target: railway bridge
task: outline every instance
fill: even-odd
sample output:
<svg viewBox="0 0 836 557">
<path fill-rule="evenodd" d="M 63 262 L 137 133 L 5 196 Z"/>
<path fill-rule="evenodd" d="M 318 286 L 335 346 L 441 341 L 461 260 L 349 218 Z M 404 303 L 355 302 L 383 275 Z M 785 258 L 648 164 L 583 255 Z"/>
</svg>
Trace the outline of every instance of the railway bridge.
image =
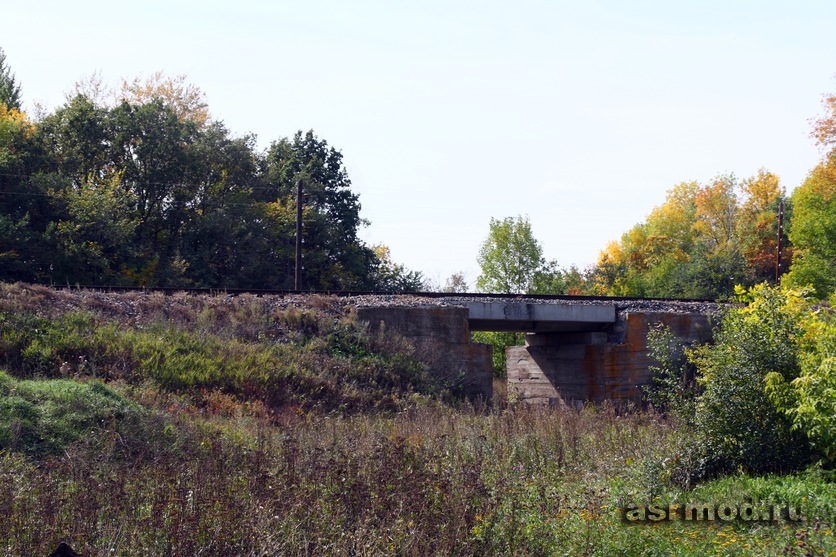
<svg viewBox="0 0 836 557">
<path fill-rule="evenodd" d="M 436 295 L 432 298 L 394 297 L 387 304 L 357 302 L 358 319 L 368 322 L 371 331 L 395 331 L 412 341 L 433 372 L 471 397 L 491 398 L 493 380 L 491 346 L 472 342 L 471 331 L 509 331 L 525 333 L 525 345 L 506 349 L 508 393 L 530 404 L 547 405 L 578 404 L 611 400 L 640 400 L 643 386 L 651 382 L 647 337 L 650 329 L 659 324 L 665 325 L 686 344 L 706 342 L 711 339 L 712 319 L 719 309 L 716 303 L 696 300 L 657 300 L 558 296 Z"/>
<path fill-rule="evenodd" d="M 504 331 L 525 333 L 525 345 L 506 348 L 508 392 L 530 404 L 556 405 L 613 400 L 640 400 L 643 386 L 651 382 L 647 337 L 651 328 L 658 324 L 666 325 L 674 335 L 688 345 L 711 340 L 712 321 L 721 308 L 717 303 L 703 300 L 677 300 L 576 296 L 423 293 L 401 294 L 223 289 L 162 287 L 153 289 L 113 286 L 84 286 L 75 288 L 112 292 L 140 290 L 167 293 L 184 292 L 188 293 L 288 297 L 325 295 L 338 297 L 344 309 L 354 309 L 359 320 L 367 322 L 371 332 L 386 335 L 393 331 L 410 340 L 433 374 L 456 391 L 474 398 L 490 399 L 493 387 L 492 346 L 472 342 L 472 331 Z"/>
</svg>

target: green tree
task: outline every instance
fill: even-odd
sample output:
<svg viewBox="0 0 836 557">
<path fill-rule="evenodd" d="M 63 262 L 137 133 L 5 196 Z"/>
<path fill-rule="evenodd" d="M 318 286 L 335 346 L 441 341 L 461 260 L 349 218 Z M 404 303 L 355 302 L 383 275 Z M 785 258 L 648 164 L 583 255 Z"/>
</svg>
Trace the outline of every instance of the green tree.
<svg viewBox="0 0 836 557">
<path fill-rule="evenodd" d="M 540 244 L 534 237 L 528 217 L 519 216 L 515 218 L 507 217 L 501 220 L 491 218 L 488 237 L 481 246 L 477 260 L 481 268 L 481 275 L 477 278 L 476 285 L 478 289 L 485 292 L 508 293 L 520 294 L 530 292 L 534 286 L 537 273 L 543 269 L 544 261 Z"/>
<path fill-rule="evenodd" d="M 20 84 L 16 82 L 15 77 L 10 68 L 6 62 L 6 56 L 2 48 L 0 48 L 0 104 L 4 104 L 6 108 L 21 111 L 21 88 Z"/>
<path fill-rule="evenodd" d="M 133 268 L 133 272 L 152 277 L 150 285 L 173 285 L 182 283 L 187 266 L 180 253 L 180 245 L 184 226 L 194 214 L 194 203 L 198 186 L 187 173 L 195 161 L 191 151 L 199 133 L 193 122 L 180 120 L 174 110 L 158 98 L 141 105 L 132 105 L 124 102 L 109 112 L 112 132 L 111 162 L 120 172 L 123 187 L 133 195 L 137 217 L 136 241 L 140 257 Z"/>
<path fill-rule="evenodd" d="M 188 266 L 180 255 L 183 227 L 194 220 L 196 199 L 200 185 L 196 180 L 201 171 L 200 150 L 193 147 L 200 133 L 193 122 L 179 120 L 175 112 L 160 99 L 135 105 L 124 102 L 112 108 L 98 104 L 84 95 L 76 95 L 39 124 L 36 135 L 42 154 L 41 168 L 55 175 L 65 183 L 50 195 L 67 200 L 72 198 L 64 195 L 63 188 L 77 189 L 98 188 L 116 175 L 131 204 L 129 220 L 136 223 L 130 241 L 133 249 L 118 252 L 119 257 L 129 257 L 117 262 L 124 275 L 119 280 L 150 285 L 175 285 L 184 283 L 184 273 Z M 72 235 L 62 234 L 52 238 L 65 238 L 55 246 L 68 247 L 76 243 L 64 241 Z M 66 215 L 57 215 L 65 231 L 72 229 Z M 256 165 L 251 164 L 251 177 Z M 65 276 L 66 280 L 75 281 L 71 276 Z"/>
<path fill-rule="evenodd" d="M 566 284 L 562 272 L 555 261 L 545 261 L 540 243 L 534 238 L 528 217 L 519 216 L 515 218 L 510 217 L 500 220 L 491 218 L 489 235 L 481 247 L 478 258 L 482 271 L 476 282 L 477 289 L 488 292 L 519 294 L 561 294 L 566 292 Z M 501 378 L 506 376 L 506 362 L 505 351 L 507 347 L 522 344 L 525 336 L 521 333 L 500 331 L 476 332 L 473 336 L 474 341 L 489 344 L 493 347 L 493 364 L 495 376 Z"/>
<path fill-rule="evenodd" d="M 26 172 L 27 157 L 32 146 L 32 137 L 35 128 L 25 114 L 15 109 L 11 109 L 0 103 L 0 186 L 7 186 L 15 175 L 20 175 Z M 9 191 L 5 189 L 1 191 Z"/>
<path fill-rule="evenodd" d="M 35 138 L 42 152 L 41 164 L 44 171 L 53 172 L 62 176 L 77 184 L 85 182 L 91 176 L 103 177 L 112 166 L 113 155 L 111 151 L 114 139 L 109 110 L 96 104 L 85 96 L 79 95 L 69 100 L 52 114 L 45 117 L 37 127 Z"/>
<path fill-rule="evenodd" d="M 58 199 L 64 210 L 64 215 L 47 230 L 46 236 L 54 240 L 58 247 L 54 265 L 53 279 L 61 283 L 72 282 L 87 284 L 108 284 L 121 283 L 120 267 L 133 256 L 134 234 L 137 223 L 134 219 L 132 195 L 122 188 L 118 176 L 114 175 L 100 182 L 91 181 L 74 188 L 67 188 L 58 194 Z"/>
<path fill-rule="evenodd" d="M 408 270 L 404 265 L 395 263 L 392 259 L 389 247 L 381 244 L 372 247 L 376 257 L 377 262 L 373 272 L 373 279 L 376 290 L 388 292 L 414 292 L 425 290 L 425 282 L 421 272 Z"/>
<path fill-rule="evenodd" d="M 499 379 L 505 379 L 507 375 L 506 348 L 513 346 L 518 346 L 524 344 L 524 334 L 515 332 L 501 331 L 477 331 L 472 333 L 472 340 L 477 343 L 487 344 L 491 346 L 492 350 L 492 364 L 494 376 Z"/>
<path fill-rule="evenodd" d="M 263 178 L 266 185 L 259 190 L 258 197 L 265 201 L 280 201 L 285 207 L 294 207 L 297 181 L 302 180 L 304 192 L 303 260 L 304 264 L 303 283 L 306 289 L 341 290 L 371 290 L 375 288 L 374 269 L 379 263 L 373 251 L 358 238 L 359 228 L 368 223 L 360 217 L 359 195 L 351 191 L 351 182 L 344 166 L 341 153 L 314 135 L 313 130 L 306 133 L 298 131 L 292 139 L 285 138 L 273 143 L 269 148 L 263 160 Z M 292 273 L 285 276 L 286 287 L 293 287 L 292 258 L 283 267 Z M 283 238 L 291 247 L 293 236 Z"/>
<path fill-rule="evenodd" d="M 28 176 L 36 167 L 38 147 L 34 138 L 36 127 L 25 114 L 14 108 L 8 108 L 0 101 L 0 280 L 13 281 L 29 281 L 42 280 L 46 278 L 42 271 L 48 267 L 49 254 L 42 240 L 42 234 L 52 212 L 52 206 L 48 191 L 41 188 L 40 180 Z"/>
<path fill-rule="evenodd" d="M 276 274 L 274 265 L 280 260 L 275 250 L 282 245 L 274 242 L 268 214 L 270 209 L 267 203 L 260 203 L 255 200 L 252 187 L 258 173 L 258 157 L 255 151 L 255 136 L 232 138 L 221 122 L 215 122 L 201 129 L 187 149 L 188 166 L 185 170 L 185 181 L 191 184 L 190 191 L 193 196 L 182 231 L 178 252 L 187 264 L 184 278 L 189 284 L 222 288 L 264 288 L 281 286 L 272 281 Z M 293 233 L 291 226 L 283 229 L 285 235 Z"/>
<path fill-rule="evenodd" d="M 789 274 L 785 275 L 782 283 L 792 287 L 812 286 L 817 296 L 823 300 L 836 290 L 836 154 L 831 154 L 826 162 L 819 164 L 810 174 L 806 181 L 792 193 L 793 217 L 789 231 L 789 237 L 793 245 L 793 260 Z"/>
<path fill-rule="evenodd" d="M 29 218 L 28 214 L 18 219 L 6 214 L 0 214 L 0 278 L 6 281 L 14 281 L 19 280 L 32 281 L 34 278 L 30 264 L 30 260 L 36 240 L 29 227 Z"/>
<path fill-rule="evenodd" d="M 591 268 L 586 269 L 583 273 L 576 265 L 571 265 L 568 269 L 563 272 L 563 280 L 565 284 L 567 295 L 587 295 L 591 293 Z"/>
<path fill-rule="evenodd" d="M 146 80 L 124 81 L 121 93 L 112 93 L 96 75 L 76 87 L 77 94 L 34 125 L 18 110 L 0 103 L 0 270 L 0 279 L 120 284 L 262 288 L 288 288 L 293 286 L 297 180 L 304 184 L 303 281 L 308 289 L 373 290 L 414 290 L 423 288 L 423 276 L 376 253 L 358 238 L 358 229 L 367 223 L 360 216 L 360 204 L 343 165 L 341 153 L 310 132 L 274 142 L 266 152 L 257 152 L 254 136 L 233 137 L 220 121 L 210 119 L 203 93 L 180 77 L 168 78 L 159 73 Z"/>
<path fill-rule="evenodd" d="M 468 292 L 469 288 L 468 282 L 463 271 L 458 271 L 449 276 L 445 281 L 444 285 L 440 289 L 441 292 L 454 293 L 464 293 Z"/>
<path fill-rule="evenodd" d="M 527 293 L 532 294 L 561 295 L 566 294 L 567 288 L 567 284 L 564 271 L 560 268 L 556 260 L 544 261 L 539 268 L 535 271 L 530 289 Z"/>
</svg>

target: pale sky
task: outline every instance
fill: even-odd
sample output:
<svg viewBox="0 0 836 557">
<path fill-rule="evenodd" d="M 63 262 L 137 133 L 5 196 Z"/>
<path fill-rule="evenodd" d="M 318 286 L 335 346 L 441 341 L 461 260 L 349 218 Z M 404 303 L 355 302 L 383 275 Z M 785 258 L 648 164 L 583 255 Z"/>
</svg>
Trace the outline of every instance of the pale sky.
<svg viewBox="0 0 836 557">
<path fill-rule="evenodd" d="M 369 225 L 360 233 L 364 241 L 389 245 L 394 259 L 438 282 L 461 270 L 472 284 L 478 274 L 477 254 L 491 219 L 527 214 L 547 256 L 564 266 L 592 264 L 606 244 L 643 219 L 674 184 L 732 172 L 744 179 L 763 167 L 779 175 L 788 192 L 800 184 L 822 155 L 809 136 L 809 119 L 820 113 L 822 94 L 836 91 L 836 1 L 621 1 L 577 2 L 522 0 L 515 2 L 469 1 L 193 1 L 3 2 L 0 44 L 21 86 L 26 109 L 37 101 L 55 110 L 76 81 L 98 71 L 108 84 L 161 70 L 170 75 L 184 74 L 205 92 L 212 114 L 236 135 L 257 134 L 260 146 L 309 128 L 341 152 Z"/>
</svg>

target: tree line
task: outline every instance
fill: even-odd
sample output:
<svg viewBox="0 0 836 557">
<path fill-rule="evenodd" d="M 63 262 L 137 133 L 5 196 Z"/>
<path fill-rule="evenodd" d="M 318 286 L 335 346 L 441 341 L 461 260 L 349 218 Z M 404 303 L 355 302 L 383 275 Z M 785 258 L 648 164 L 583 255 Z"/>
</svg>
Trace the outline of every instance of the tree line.
<svg viewBox="0 0 836 557">
<path fill-rule="evenodd" d="M 345 168 L 341 153 L 309 130 L 273 141 L 266 150 L 258 150 L 255 135 L 236 137 L 218 120 L 211 118 L 202 92 L 182 76 L 168 77 L 159 72 L 147 78 L 124 82 L 116 91 L 104 87 L 97 75 L 76 84 L 75 92 L 55 111 L 32 120 L 21 108 L 21 90 L 0 49 L 0 280 L 63 284 L 292 289 L 294 285 L 295 255 L 296 183 L 302 181 L 304 192 L 303 231 L 303 287 L 310 290 L 365 290 L 410 291 L 423 287 L 423 275 L 393 263 L 385 246 L 367 246 L 357 235 L 366 222 L 360 215 L 361 206 Z"/>
<path fill-rule="evenodd" d="M 811 135 L 825 151 L 824 156 L 801 185 L 788 196 L 777 175 L 764 169 L 742 180 L 731 174 L 720 175 L 707 183 L 683 182 L 668 190 L 665 201 L 651 211 L 645 221 L 637 224 L 602 250 L 595 265 L 583 270 L 573 267 L 566 269 L 544 258 L 542 246 L 532 233 L 529 219 L 522 216 L 491 220 L 488 235 L 479 252 L 480 275 L 476 282 L 478 289 L 491 292 L 610 295 L 621 296 L 712 299 L 733 298 L 736 286 L 750 287 L 765 282 L 774 283 L 779 273 L 781 285 L 789 287 L 811 287 L 814 297 L 824 299 L 836 292 L 836 94 L 824 98 L 825 113 L 814 121 Z M 778 260 L 779 208 L 783 208 L 782 251 Z"/>
<path fill-rule="evenodd" d="M 266 150 L 258 150 L 254 135 L 237 137 L 210 114 L 203 93 L 180 76 L 155 75 L 125 81 L 115 90 L 108 89 L 96 75 L 79 83 L 62 107 L 33 119 L 23 112 L 21 89 L 0 48 L 0 280 L 44 283 L 290 289 L 294 286 L 296 182 L 304 183 L 303 280 L 305 289 L 412 291 L 431 287 L 421 274 L 394 263 L 386 246 L 368 246 L 357 236 L 365 221 L 339 151 L 309 130 L 273 141 Z M 669 189 L 664 203 L 601 252 L 595 266 L 561 268 L 556 260 L 546 260 L 526 217 L 491 219 L 488 236 L 477 257 L 482 270 L 475 287 L 487 292 L 612 295 L 646 297 L 720 298 L 732 296 L 735 285 L 749 286 L 774 279 L 778 238 L 778 206 L 784 206 L 783 283 L 792 286 L 811 285 L 820 299 L 836 291 L 836 96 L 826 96 L 824 115 L 814 121 L 811 135 L 827 152 L 802 185 L 788 195 L 776 175 L 764 169 L 746 179 L 723 174 L 706 183 L 684 182 Z M 454 292 L 471 289 L 461 272 L 437 288 Z"/>
</svg>

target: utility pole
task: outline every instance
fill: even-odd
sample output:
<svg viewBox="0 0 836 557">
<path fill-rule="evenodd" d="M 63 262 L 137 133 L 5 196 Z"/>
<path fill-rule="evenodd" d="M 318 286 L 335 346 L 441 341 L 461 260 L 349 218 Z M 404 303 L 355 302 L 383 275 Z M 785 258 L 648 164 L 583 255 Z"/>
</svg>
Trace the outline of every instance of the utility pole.
<svg viewBox="0 0 836 557">
<path fill-rule="evenodd" d="M 302 205 L 303 201 L 302 180 L 298 179 L 296 184 L 297 188 L 296 227 L 296 239 L 295 262 L 295 290 L 299 291 L 302 290 Z"/>
<path fill-rule="evenodd" d="M 775 281 L 776 285 L 779 284 L 781 274 L 782 248 L 783 215 L 784 207 L 783 199 L 779 202 L 778 215 L 777 249 L 776 256 L 776 268 Z"/>
</svg>

